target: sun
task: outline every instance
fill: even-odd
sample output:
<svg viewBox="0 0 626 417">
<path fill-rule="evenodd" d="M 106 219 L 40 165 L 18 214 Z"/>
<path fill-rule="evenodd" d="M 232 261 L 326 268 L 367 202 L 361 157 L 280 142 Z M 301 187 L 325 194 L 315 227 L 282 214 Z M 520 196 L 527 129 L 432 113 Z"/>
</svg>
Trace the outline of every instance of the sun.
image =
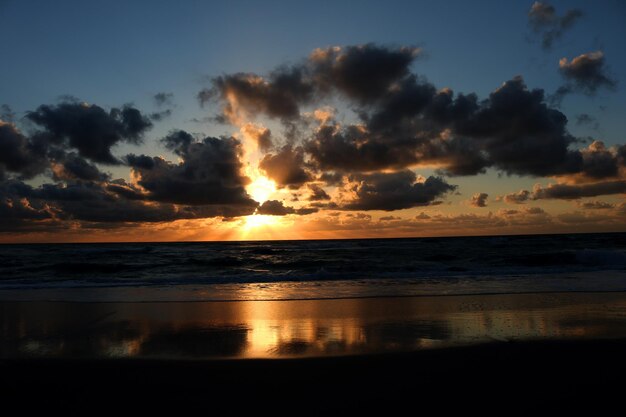
<svg viewBox="0 0 626 417">
<path fill-rule="evenodd" d="M 248 193 L 253 199 L 261 204 L 264 202 L 277 190 L 275 182 L 264 176 L 258 175 L 246 188 Z"/>
</svg>

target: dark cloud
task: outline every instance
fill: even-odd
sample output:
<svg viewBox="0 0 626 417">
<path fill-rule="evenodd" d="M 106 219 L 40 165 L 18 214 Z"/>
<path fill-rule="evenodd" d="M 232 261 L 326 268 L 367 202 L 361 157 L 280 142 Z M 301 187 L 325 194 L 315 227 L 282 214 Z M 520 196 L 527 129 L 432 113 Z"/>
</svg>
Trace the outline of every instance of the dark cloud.
<svg viewBox="0 0 626 417">
<path fill-rule="evenodd" d="M 401 217 L 391 216 L 384 216 L 379 219 L 379 220 L 384 222 L 391 221 L 399 221 L 403 219 Z"/>
<path fill-rule="evenodd" d="M 247 194 L 244 187 L 250 182 L 242 173 L 243 166 L 240 160 L 242 153 L 241 144 L 235 138 L 219 138 L 208 137 L 198 142 L 185 131 L 175 131 L 162 140 L 168 148 L 181 157 L 182 162 L 172 163 L 160 157 L 153 157 L 150 163 L 149 157 L 130 155 L 125 158 L 131 166 L 137 178 L 137 183 L 147 191 L 150 199 L 154 201 L 192 205 L 238 205 L 255 208 L 256 204 Z"/>
<path fill-rule="evenodd" d="M 456 186 L 447 184 L 442 178 L 432 176 L 419 183 L 414 172 L 406 170 L 392 173 L 355 174 L 350 176 L 351 183 L 346 191 L 353 194 L 354 198 L 344 203 L 341 207 L 345 210 L 380 210 L 389 211 L 429 205 L 435 203 L 436 199 L 442 197 L 447 193 L 455 190 Z"/>
<path fill-rule="evenodd" d="M 259 167 L 266 175 L 277 183 L 279 187 L 298 188 L 307 182 L 314 178 L 306 168 L 304 160 L 304 151 L 302 147 L 294 147 L 290 145 L 286 145 L 275 154 L 266 154 L 260 162 Z"/>
<path fill-rule="evenodd" d="M 547 213 L 542 209 L 543 208 L 538 207 L 529 207 L 524 210 L 525 213 L 533 215 L 542 215 Z"/>
<path fill-rule="evenodd" d="M 164 138 L 161 141 L 165 147 L 180 156 L 184 156 L 188 150 L 191 144 L 195 142 L 195 137 L 185 131 L 181 130 L 172 131 Z"/>
<path fill-rule="evenodd" d="M 153 97 L 154 102 L 157 107 L 173 106 L 174 95 L 173 93 L 163 92 L 158 92 L 160 93 L 156 93 Z"/>
<path fill-rule="evenodd" d="M 522 204 L 528 201 L 531 197 L 531 192 L 527 190 L 521 190 L 516 193 L 512 193 L 504 195 L 501 199 L 505 202 L 509 204 Z"/>
<path fill-rule="evenodd" d="M 317 212 L 318 208 L 311 207 L 305 208 L 296 209 L 288 206 L 284 206 L 282 202 L 277 200 L 269 200 L 261 204 L 258 209 L 256 213 L 262 215 L 269 215 L 282 216 L 290 214 L 305 215 L 311 214 Z"/>
<path fill-rule="evenodd" d="M 122 192 L 122 189 L 133 190 L 133 186 L 120 180 L 110 184 L 90 182 L 77 182 L 65 184 L 45 184 L 36 188 L 16 180 L 3 182 L 0 186 L 0 214 L 3 219 L 24 220 L 53 220 L 57 222 L 79 221 L 84 222 L 122 223 L 129 222 L 166 222 L 182 219 L 191 219 L 221 216 L 232 217 L 252 214 L 254 207 L 230 205 L 184 206 L 169 204 L 156 204 L 143 198 L 131 198 L 130 194 Z M 0 232 L 27 227 L 29 223 L 10 225 L 0 222 Z M 43 223 L 42 226 L 49 227 L 48 223 Z"/>
<path fill-rule="evenodd" d="M 253 115 L 260 113 L 286 121 L 300 118 L 300 107 L 310 103 L 316 98 L 337 92 L 363 104 L 378 100 L 396 82 L 408 75 L 410 65 L 419 54 L 420 50 L 414 47 L 388 48 L 372 44 L 358 46 L 336 47 L 315 50 L 303 64 L 280 67 L 264 78 L 254 74 L 240 73 L 218 77 L 212 80 L 212 87 L 199 92 L 197 96 L 201 104 L 217 98 L 223 102 L 222 117 L 232 122 L 238 119 L 241 110 Z"/>
<path fill-rule="evenodd" d="M 573 9 L 569 10 L 562 16 L 558 16 L 555 8 L 551 5 L 545 2 L 536 1 L 532 6 L 528 14 L 529 23 L 535 34 L 541 37 L 542 47 L 547 50 L 551 49 L 555 41 L 561 38 L 565 31 L 571 28 L 577 20 L 583 16 L 583 12 L 578 9 Z"/>
<path fill-rule="evenodd" d="M 343 181 L 344 176 L 343 174 L 339 172 L 326 171 L 321 173 L 318 179 L 319 181 L 323 181 L 327 186 L 335 186 L 340 185 Z M 625 154 L 626 152 L 626 147 L 625 149 Z"/>
<path fill-rule="evenodd" d="M 44 141 L 30 138 L 23 135 L 13 124 L 4 122 L 0 120 L 0 172 L 9 171 L 15 173 L 24 178 L 31 178 L 41 173 L 49 166 L 49 162 L 46 157 L 47 145 Z"/>
<path fill-rule="evenodd" d="M 158 112 L 154 112 L 149 115 L 149 119 L 153 121 L 161 121 L 167 118 L 172 115 L 172 110 L 170 109 L 166 109 Z"/>
<path fill-rule="evenodd" d="M 111 178 L 109 174 L 101 172 L 98 167 L 73 152 L 66 154 L 57 151 L 57 157 L 52 166 L 53 178 L 56 181 L 78 180 L 93 181 L 105 181 Z"/>
<path fill-rule="evenodd" d="M 618 177 L 619 162 L 617 159 L 615 154 L 605 147 L 604 143 L 600 141 L 595 141 L 590 144 L 588 148 L 581 151 L 583 161 L 583 165 L 581 174 L 593 180 L 614 177 Z"/>
<path fill-rule="evenodd" d="M 588 210 L 600 210 L 611 209 L 615 208 L 615 204 L 610 203 L 601 201 L 588 201 L 586 202 L 578 202 L 577 204 L 580 208 Z"/>
<path fill-rule="evenodd" d="M 547 106 L 544 100 L 543 90 L 538 89 L 528 90 L 520 76 L 505 83 L 495 91 L 490 96 L 472 116 L 459 122 L 457 130 L 459 134 L 480 140 L 483 144 L 483 151 L 487 154 L 490 164 L 508 174 L 543 176 L 571 173 L 580 170 L 581 164 L 580 154 L 567 148 L 575 140 L 566 130 L 567 117 L 560 112 Z"/>
<path fill-rule="evenodd" d="M 604 55 L 602 50 L 579 55 L 570 61 L 566 58 L 562 58 L 559 62 L 559 69 L 561 74 L 568 83 L 557 91 L 557 96 L 561 97 L 569 92 L 576 91 L 589 95 L 595 95 L 600 88 L 605 88 L 613 91 L 617 85 L 617 81 L 608 75 Z"/>
<path fill-rule="evenodd" d="M 574 139 L 566 130 L 567 118 L 559 111 L 551 108 L 545 103 L 543 90 L 528 90 L 522 79 L 517 77 L 505 83 L 481 103 L 477 103 L 475 96 L 461 95 L 454 100 L 449 90 L 436 93 L 427 106 L 420 106 L 417 114 L 406 113 L 407 119 L 387 126 L 351 125 L 342 127 L 331 124 L 322 125 L 304 146 L 321 170 L 350 171 L 372 171 L 384 169 L 398 169 L 421 164 L 437 164 L 442 166 L 441 171 L 450 175 L 476 175 L 491 166 L 509 174 L 540 176 L 574 173 L 582 168 L 582 157 L 579 152 L 567 149 Z M 370 121 L 378 119 L 374 116 L 388 110 L 378 108 L 372 117 L 364 117 Z"/>
<path fill-rule="evenodd" d="M 401 170 L 418 166 L 435 166 L 442 175 L 476 175 L 492 168 L 510 175 L 533 176 L 553 176 L 575 174 L 584 170 L 583 154 L 569 147 L 578 141 L 567 131 L 567 117 L 558 110 L 549 106 L 542 89 L 528 89 L 521 77 L 511 79 L 491 93 L 486 100 L 479 101 L 475 94 L 454 94 L 449 88 L 437 89 L 434 85 L 410 72 L 410 66 L 420 51 L 414 48 L 392 48 L 369 44 L 360 46 L 339 47 L 315 50 L 302 64 L 277 69 L 266 78 L 253 74 L 225 75 L 215 80 L 210 96 L 222 100 L 224 116 L 239 124 L 241 114 L 262 114 L 289 120 L 290 126 L 299 125 L 293 138 L 302 141 L 304 162 L 310 162 L 312 169 L 335 175 L 334 184 L 346 173 L 360 173 L 384 170 Z M 361 119 L 356 123 L 341 123 L 331 114 L 317 120 L 317 125 L 302 115 L 300 107 L 306 104 L 317 104 L 332 94 L 339 94 Z M 301 167 L 295 186 L 301 185 L 308 173 Z M 553 19 L 544 7 L 541 19 Z M 567 27 L 572 18 L 560 18 Z M 578 61 L 573 60 L 574 67 L 579 67 Z"/>
<path fill-rule="evenodd" d="M 40 134 L 53 144 L 66 146 L 76 149 L 82 157 L 90 159 L 95 162 L 110 164 L 117 164 L 121 162 L 111 154 L 111 148 L 120 142 L 139 143 L 144 132 L 152 126 L 147 117 L 143 116 L 139 110 L 129 106 L 125 106 L 120 109 L 114 108 L 108 112 L 99 106 L 82 103 L 66 102 L 55 106 L 47 105 L 40 106 L 36 111 L 28 113 L 26 118 L 44 130 Z"/>
<path fill-rule="evenodd" d="M 487 202 L 488 194 L 486 193 L 475 193 L 469 201 L 470 205 L 474 206 L 475 207 L 485 207 L 487 206 Z"/>
<path fill-rule="evenodd" d="M 10 106 L 6 104 L 2 104 L 0 107 L 0 121 L 8 122 L 9 123 L 13 123 L 15 120 L 16 115 L 15 114 Z"/>
<path fill-rule="evenodd" d="M 215 78 L 212 82 L 212 88 L 203 90 L 198 93 L 198 98 L 201 104 L 218 97 L 225 103 L 221 113 L 227 120 L 234 121 L 238 118 L 238 112 L 242 109 L 252 114 L 263 113 L 271 117 L 282 119 L 292 119 L 300 116 L 299 108 L 300 104 L 309 102 L 313 96 L 313 87 L 305 76 L 303 68 L 297 66 L 281 68 L 273 72 L 265 79 L 253 74 L 238 73 L 231 75 L 226 75 Z"/>
<path fill-rule="evenodd" d="M 320 186 L 316 184 L 308 184 L 307 186 L 311 192 L 310 196 L 308 197 L 308 201 L 318 201 L 329 200 L 331 199 L 327 192 Z"/>
<path fill-rule="evenodd" d="M 252 124 L 247 124 L 241 129 L 245 137 L 253 141 L 261 151 L 266 152 L 270 149 L 273 145 L 271 130 L 268 128 Z"/>
<path fill-rule="evenodd" d="M 594 197 L 602 195 L 622 194 L 626 192 L 626 181 L 622 180 L 614 180 L 588 184 L 551 184 L 544 188 L 540 186 L 535 187 L 532 194 L 532 199 L 577 199 L 585 197 Z"/>
<path fill-rule="evenodd" d="M 596 130 L 599 128 L 599 124 L 596 118 L 593 116 L 586 113 L 582 113 L 575 116 L 577 126 L 589 126 L 593 129 Z"/>
<path fill-rule="evenodd" d="M 171 116 L 173 111 L 174 103 L 174 93 L 160 92 L 153 96 L 153 100 L 156 107 L 161 110 L 153 112 L 149 115 L 149 119 L 153 121 L 161 121 Z"/>
<path fill-rule="evenodd" d="M 420 49 L 415 47 L 389 48 L 383 47 L 373 44 L 366 44 L 358 46 L 336 47 L 321 49 L 317 49 L 309 56 L 309 62 L 315 83 L 321 91 L 338 91 L 361 103 L 367 103 L 375 101 L 388 92 L 393 83 L 402 79 L 409 74 L 409 66 L 420 53 Z"/>
</svg>

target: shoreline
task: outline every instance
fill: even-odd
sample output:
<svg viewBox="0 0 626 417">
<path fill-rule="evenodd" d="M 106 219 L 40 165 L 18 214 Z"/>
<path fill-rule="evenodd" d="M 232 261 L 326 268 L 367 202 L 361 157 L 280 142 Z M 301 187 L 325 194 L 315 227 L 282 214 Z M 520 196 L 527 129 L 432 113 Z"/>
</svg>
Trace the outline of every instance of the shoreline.
<svg viewBox="0 0 626 417">
<path fill-rule="evenodd" d="M 626 339 L 626 292 L 569 292 L 551 293 L 428 296 L 218 302 L 213 301 L 177 302 L 100 302 L 23 301 L 0 302 L 0 330 L 3 341 L 0 345 L 0 359 L 66 358 L 103 359 L 143 358 L 178 359 L 256 359 L 352 356 L 430 350 L 482 344 L 496 340 L 517 342 L 562 340 L 571 341 Z"/>
<path fill-rule="evenodd" d="M 78 300 L 50 299 L 23 299 L 13 300 L 0 298 L 0 304 L 23 303 L 56 303 L 79 304 L 172 304 L 199 303 L 230 303 L 253 302 L 280 302 L 303 301 L 331 301 L 371 299 L 433 298 L 446 297 L 482 297 L 499 296 L 554 295 L 581 294 L 615 294 L 626 293 L 626 289 L 615 289 L 613 290 L 556 290 L 512 292 L 457 293 L 453 294 L 419 294 L 403 295 L 399 294 L 387 295 L 363 295 L 328 297 L 284 298 L 246 299 L 203 299 L 181 300 Z M 84 289 L 86 292 L 90 289 Z"/>
</svg>

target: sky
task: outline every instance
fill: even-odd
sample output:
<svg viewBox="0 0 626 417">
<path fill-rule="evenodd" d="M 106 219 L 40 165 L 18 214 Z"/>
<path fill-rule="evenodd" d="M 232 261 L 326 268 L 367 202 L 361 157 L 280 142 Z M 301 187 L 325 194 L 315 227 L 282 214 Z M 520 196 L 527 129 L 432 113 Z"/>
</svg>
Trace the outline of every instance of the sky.
<svg viewBox="0 0 626 417">
<path fill-rule="evenodd" d="M 626 60 L 621 41 L 626 38 L 624 2 L 441 1 L 295 2 L 36 1 L 0 0 L 0 36 L 3 41 L 0 81 L 0 242 L 45 242 L 306 239 L 626 231 L 626 145 L 624 124 Z"/>
</svg>

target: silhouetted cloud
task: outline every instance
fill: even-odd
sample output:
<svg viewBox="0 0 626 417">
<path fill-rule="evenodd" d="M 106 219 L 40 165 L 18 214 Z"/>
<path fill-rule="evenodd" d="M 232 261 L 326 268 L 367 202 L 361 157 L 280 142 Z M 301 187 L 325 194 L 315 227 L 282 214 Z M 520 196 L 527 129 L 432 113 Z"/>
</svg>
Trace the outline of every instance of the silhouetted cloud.
<svg viewBox="0 0 626 417">
<path fill-rule="evenodd" d="M 327 192 L 321 187 L 319 185 L 315 184 L 308 184 L 307 186 L 311 192 L 310 196 L 308 198 L 309 201 L 316 201 L 329 200 L 331 199 Z"/>
<path fill-rule="evenodd" d="M 24 178 L 31 178 L 41 173 L 50 165 L 46 157 L 47 149 L 46 141 L 39 138 L 33 139 L 25 136 L 11 123 L 7 123 L 0 120 L 0 172 L 9 171 L 15 173 Z"/>
<path fill-rule="evenodd" d="M 544 188 L 540 186 L 536 186 L 533 190 L 532 199 L 576 199 L 586 197 L 594 197 L 602 195 L 609 195 L 626 193 L 626 181 L 622 180 L 616 180 L 585 184 L 551 184 Z"/>
<path fill-rule="evenodd" d="M 509 204 L 522 204 L 528 201 L 531 197 L 530 191 L 526 190 L 520 190 L 519 192 L 507 194 L 501 197 L 503 201 Z"/>
<path fill-rule="evenodd" d="M 299 117 L 299 105 L 312 99 L 313 89 L 310 83 L 305 78 L 301 67 L 283 67 L 271 73 L 267 80 L 253 74 L 240 73 L 221 76 L 214 79 L 212 88 L 204 90 L 198 93 L 198 98 L 201 104 L 216 97 L 220 98 L 225 103 L 222 111 L 223 117 L 235 123 L 241 116 L 240 111 L 244 110 L 253 114 L 261 112 L 275 118 L 288 119 Z"/>
<path fill-rule="evenodd" d="M 604 210 L 611 209 L 615 208 L 615 204 L 610 203 L 601 201 L 588 201 L 586 202 L 578 202 L 577 204 L 580 208 L 588 210 Z"/>
<path fill-rule="evenodd" d="M 249 123 L 243 126 L 241 130 L 245 137 L 253 141 L 262 152 L 268 152 L 273 145 L 271 132 L 272 131 L 268 128 Z"/>
<path fill-rule="evenodd" d="M 487 202 L 488 194 L 486 193 L 475 193 L 469 201 L 470 205 L 474 206 L 475 207 L 485 207 L 487 206 Z"/>
<path fill-rule="evenodd" d="M 318 89 L 323 92 L 338 91 L 362 104 L 379 100 L 381 96 L 387 93 L 392 85 L 409 74 L 409 66 L 420 53 L 420 49 L 413 47 L 387 48 L 372 44 L 359 45 L 361 46 L 334 47 L 314 50 L 308 61 L 314 82 Z"/>
<path fill-rule="evenodd" d="M 555 8 L 546 2 L 541 2 L 537 1 L 533 3 L 528 14 L 529 23 L 535 34 L 541 37 L 542 47 L 547 50 L 551 48 L 556 40 L 560 39 L 565 32 L 573 26 L 575 22 L 583 16 L 583 12 L 578 9 L 573 9 L 569 10 L 562 16 L 558 16 Z"/>
<path fill-rule="evenodd" d="M 101 172 L 98 167 L 73 152 L 66 154 L 62 152 L 56 152 L 56 156 L 52 165 L 53 179 L 57 181 L 77 180 L 94 181 L 105 181 L 111 178 L 109 174 Z"/>
<path fill-rule="evenodd" d="M 172 110 L 170 109 L 165 109 L 165 110 L 157 112 L 150 113 L 149 118 L 150 120 L 155 121 L 161 121 L 168 117 L 172 115 Z"/>
<path fill-rule="evenodd" d="M 157 107 L 171 106 L 173 105 L 174 95 L 173 93 L 163 92 L 158 92 L 160 93 L 156 93 L 153 97 L 154 102 Z"/>
<path fill-rule="evenodd" d="M 1 106 L 0 104 L 0 120 L 5 122 L 6 123 L 13 123 L 15 120 L 15 114 L 10 106 L 6 104 L 2 104 Z"/>
<path fill-rule="evenodd" d="M 350 176 L 350 183 L 345 191 L 352 194 L 353 198 L 346 201 L 340 208 L 347 210 L 379 210 L 390 211 L 434 204 L 437 198 L 443 197 L 447 193 L 455 190 L 456 186 L 448 184 L 440 177 L 429 177 L 421 182 L 417 182 L 417 178 L 414 172 L 406 170 L 392 173 L 354 174 Z"/>
<path fill-rule="evenodd" d="M 290 145 L 285 145 L 275 154 L 267 153 L 259 163 L 259 167 L 268 177 L 272 179 L 281 187 L 298 188 L 314 178 L 307 169 L 304 160 L 304 150 L 300 147 L 294 147 Z"/>
<path fill-rule="evenodd" d="M 593 129 L 596 130 L 599 128 L 599 124 L 596 118 L 593 116 L 586 113 L 580 113 L 582 114 L 578 114 L 575 116 L 576 124 L 579 126 L 589 126 Z"/>
<path fill-rule="evenodd" d="M 282 216 L 290 214 L 305 215 L 311 214 L 316 212 L 320 209 L 312 207 L 308 207 L 297 209 L 288 206 L 284 206 L 283 202 L 276 200 L 269 200 L 261 204 L 257 210 L 257 214 L 264 215 L 269 215 Z"/>
<path fill-rule="evenodd" d="M 52 144 L 66 146 L 77 149 L 80 155 L 93 161 L 108 164 L 118 164 L 121 162 L 111 154 L 111 148 L 120 142 L 139 143 L 145 131 L 152 126 L 151 122 L 138 110 L 130 106 L 125 106 L 121 108 L 113 108 L 108 112 L 99 106 L 82 103 L 67 102 L 56 105 L 42 105 L 36 111 L 28 113 L 26 118 L 44 130 L 39 134 Z"/>
<path fill-rule="evenodd" d="M 185 131 L 175 131 L 162 140 L 166 146 L 182 158 L 180 163 L 172 163 L 160 157 L 153 157 L 149 162 L 149 157 L 130 155 L 126 158 L 137 177 L 137 183 L 148 192 L 151 200 L 170 203 L 194 205 L 238 205 L 253 207 L 257 204 L 249 197 L 244 188 L 251 180 L 241 174 L 243 166 L 240 159 L 242 151 L 240 142 L 232 138 L 219 138 L 208 137 L 198 142 Z"/>
<path fill-rule="evenodd" d="M 574 91 L 581 92 L 587 95 L 595 95 L 600 88 L 605 88 L 609 90 L 614 90 L 617 85 L 617 81 L 608 75 L 603 51 L 596 51 L 579 55 L 570 61 L 564 57 L 559 62 L 559 69 L 561 74 L 568 83 L 557 90 L 556 99 L 561 99 L 564 95 Z"/>
<path fill-rule="evenodd" d="M 166 92 L 160 92 L 153 95 L 153 100 L 156 107 L 161 110 L 153 112 L 149 115 L 149 119 L 153 121 L 161 121 L 166 118 L 172 115 L 174 104 L 174 94 Z"/>
</svg>

